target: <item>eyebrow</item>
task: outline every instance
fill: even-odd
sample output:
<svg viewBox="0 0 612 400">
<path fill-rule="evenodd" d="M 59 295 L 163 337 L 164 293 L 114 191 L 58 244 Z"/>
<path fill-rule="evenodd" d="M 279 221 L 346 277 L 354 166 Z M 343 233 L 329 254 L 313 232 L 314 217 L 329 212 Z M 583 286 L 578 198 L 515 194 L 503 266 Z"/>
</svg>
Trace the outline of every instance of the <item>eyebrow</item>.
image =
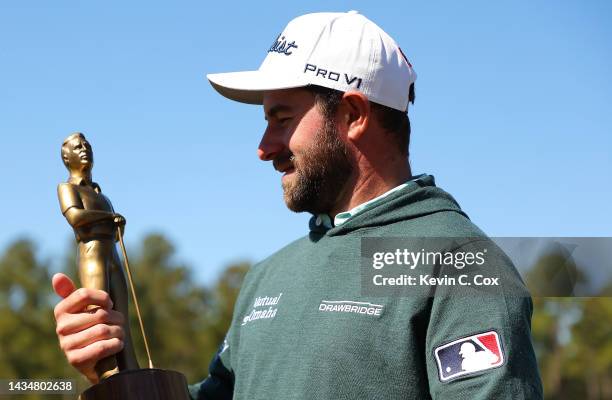
<svg viewBox="0 0 612 400">
<path fill-rule="evenodd" d="M 282 105 L 276 105 L 272 107 L 265 113 L 264 118 L 267 120 L 268 117 L 276 117 L 277 114 L 284 111 L 290 111 L 293 109 L 289 106 L 280 104 Z"/>
</svg>

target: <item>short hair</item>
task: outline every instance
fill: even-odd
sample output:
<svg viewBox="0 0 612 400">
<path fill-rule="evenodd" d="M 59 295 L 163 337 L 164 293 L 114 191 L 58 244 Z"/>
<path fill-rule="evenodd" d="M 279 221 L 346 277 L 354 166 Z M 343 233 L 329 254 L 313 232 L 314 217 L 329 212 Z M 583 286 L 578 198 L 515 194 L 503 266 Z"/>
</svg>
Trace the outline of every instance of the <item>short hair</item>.
<svg viewBox="0 0 612 400">
<path fill-rule="evenodd" d="M 61 154 L 62 160 L 66 168 L 69 168 L 68 162 L 66 161 L 67 155 L 68 150 L 67 152 L 66 146 L 69 141 L 75 138 L 79 137 L 85 140 L 87 140 L 84 135 L 80 132 L 75 132 L 67 137 L 63 142 L 61 148 Z"/>
<path fill-rule="evenodd" d="M 409 153 L 410 134 L 411 132 L 410 121 L 407 112 L 402 111 L 370 101 L 370 105 L 374 116 L 383 129 L 391 135 L 393 140 L 396 142 L 401 153 L 408 157 Z M 315 101 L 326 119 L 332 118 L 335 114 L 342 98 L 344 92 L 316 85 L 309 85 L 304 87 L 315 96 Z M 409 86 L 409 102 L 414 104 L 415 96 L 414 83 Z"/>
</svg>

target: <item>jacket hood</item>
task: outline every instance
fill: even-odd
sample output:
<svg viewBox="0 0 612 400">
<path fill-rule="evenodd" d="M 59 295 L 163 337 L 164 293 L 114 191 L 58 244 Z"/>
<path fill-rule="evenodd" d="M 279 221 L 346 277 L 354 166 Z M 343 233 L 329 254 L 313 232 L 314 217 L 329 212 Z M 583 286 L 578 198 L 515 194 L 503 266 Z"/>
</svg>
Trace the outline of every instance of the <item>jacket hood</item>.
<svg viewBox="0 0 612 400">
<path fill-rule="evenodd" d="M 406 187 L 391 194 L 378 204 L 352 217 L 341 225 L 330 229 L 316 223 L 316 217 L 311 218 L 309 225 L 312 233 L 324 233 L 330 236 L 343 235 L 359 229 L 381 226 L 420 217 L 439 212 L 455 212 L 469 218 L 466 213 L 462 211 L 456 200 L 449 194 L 435 185 L 435 178 L 431 175 L 424 175 L 408 183 Z"/>
</svg>

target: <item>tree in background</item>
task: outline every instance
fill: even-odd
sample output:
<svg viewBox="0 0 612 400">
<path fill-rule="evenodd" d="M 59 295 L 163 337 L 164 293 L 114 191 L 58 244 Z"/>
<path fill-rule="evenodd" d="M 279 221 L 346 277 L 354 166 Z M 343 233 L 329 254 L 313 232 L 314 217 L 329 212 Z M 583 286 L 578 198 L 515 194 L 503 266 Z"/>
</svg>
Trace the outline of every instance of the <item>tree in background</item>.
<svg viewBox="0 0 612 400">
<path fill-rule="evenodd" d="M 17 378 L 57 378 L 62 377 L 75 378 L 76 374 L 69 366 L 59 348 L 55 334 L 55 326 L 53 318 L 53 305 L 55 301 L 50 284 L 49 266 L 36 258 L 33 244 L 26 240 L 19 240 L 8 247 L 0 260 L 0 379 Z M 40 398 L 36 395 L 21 395 L 22 400 Z"/>
<path fill-rule="evenodd" d="M 567 296 L 573 296 L 574 288 L 578 276 L 583 277 L 567 250 L 559 246 L 555 246 L 542 255 L 540 257 L 526 275 L 526 283 L 533 297 L 534 305 L 534 315 L 532 319 L 532 332 L 535 348 L 545 392 L 547 398 L 560 398 L 562 391 L 561 383 L 564 352 L 563 333 L 565 318 L 578 310 L 576 300 Z"/>
<path fill-rule="evenodd" d="M 583 381 L 586 394 L 585 398 L 589 400 L 612 399 L 612 285 L 608 285 L 601 292 L 600 297 L 583 298 L 580 302 L 582 316 L 578 322 L 572 326 L 572 339 L 565 350 L 566 358 L 564 365 L 564 375 L 574 381 Z"/>
<path fill-rule="evenodd" d="M 534 310 L 532 322 L 532 335 L 544 387 L 545 398 L 558 400 L 567 399 L 586 399 L 591 400 L 612 399 L 612 300 L 612 290 L 604 288 L 599 297 L 581 298 L 573 297 L 575 285 L 587 283 L 586 277 L 572 259 L 566 249 L 558 247 L 543 254 L 526 275 L 526 283 L 532 293 L 534 304 Z"/>
<path fill-rule="evenodd" d="M 212 302 L 208 308 L 208 315 L 207 319 L 210 327 L 209 332 L 210 338 L 215 343 L 222 343 L 232 320 L 233 314 L 233 309 L 246 273 L 251 266 L 247 263 L 239 263 L 230 266 L 224 270 L 213 289 L 210 298 Z M 212 359 L 209 356 L 208 360 Z"/>
<path fill-rule="evenodd" d="M 131 262 L 138 299 L 153 360 L 156 367 L 176 370 L 184 373 L 190 383 L 206 378 L 209 363 L 222 341 L 231 321 L 231 314 L 242 279 L 248 269 L 248 263 L 228 267 L 213 288 L 205 288 L 197 285 L 192 276 L 192 272 L 187 266 L 173 263 L 174 248 L 162 235 L 151 235 L 145 238 L 139 256 Z M 135 346 L 139 356 L 140 365 L 146 365 L 146 356 L 139 329 L 135 311 L 132 306 L 130 317 Z"/>
</svg>

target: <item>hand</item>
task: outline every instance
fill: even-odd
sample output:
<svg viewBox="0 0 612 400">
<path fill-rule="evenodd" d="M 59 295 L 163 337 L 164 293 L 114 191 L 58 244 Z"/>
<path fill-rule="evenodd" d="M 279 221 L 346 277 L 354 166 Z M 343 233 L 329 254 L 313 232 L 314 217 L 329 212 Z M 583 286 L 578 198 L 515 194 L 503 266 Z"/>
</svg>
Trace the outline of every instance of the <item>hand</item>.
<svg viewBox="0 0 612 400">
<path fill-rule="evenodd" d="M 124 318 L 121 313 L 112 309 L 113 305 L 109 295 L 105 291 L 85 288 L 76 289 L 74 283 L 65 274 L 57 273 L 52 277 L 52 284 L 55 291 L 63 299 L 55 306 L 54 313 L 56 321 L 56 331 L 61 348 L 70 364 L 82 374 L 93 384 L 98 383 L 98 377 L 94 369 L 97 362 L 106 357 L 117 353 L 123 349 L 124 332 L 123 328 Z M 93 305 L 100 307 L 86 312 L 87 307 Z"/>
<path fill-rule="evenodd" d="M 115 213 L 113 217 L 113 222 L 118 226 L 124 227 L 126 223 L 126 219 L 121 215 L 117 213 Z"/>
</svg>

